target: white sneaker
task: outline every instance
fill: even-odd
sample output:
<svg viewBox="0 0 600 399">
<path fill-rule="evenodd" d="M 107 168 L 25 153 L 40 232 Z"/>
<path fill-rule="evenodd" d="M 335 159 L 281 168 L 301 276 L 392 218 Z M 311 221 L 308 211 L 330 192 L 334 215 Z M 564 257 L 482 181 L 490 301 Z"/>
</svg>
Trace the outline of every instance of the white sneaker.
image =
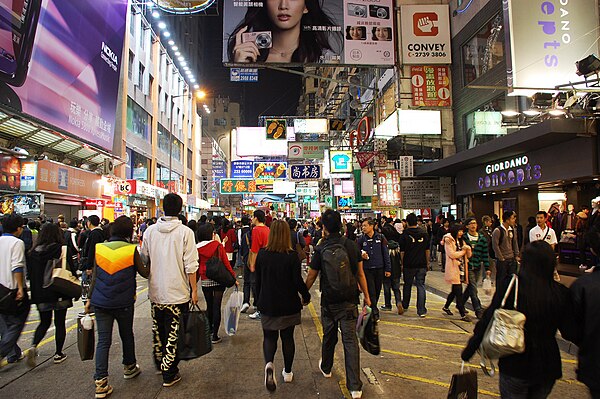
<svg viewBox="0 0 600 399">
<path fill-rule="evenodd" d="M 321 367 L 322 359 L 320 359 L 319 362 L 319 369 L 324 377 L 326 378 L 330 378 L 332 377 L 332 373 L 331 372 L 327 373 L 324 372 Z"/>
<path fill-rule="evenodd" d="M 282 371 L 282 373 L 283 379 L 285 383 L 291 383 L 293 380 L 293 376 L 294 376 L 293 372 L 287 373 L 285 371 L 285 367 Z"/>
<path fill-rule="evenodd" d="M 276 379 L 274 376 L 274 367 L 272 362 L 270 362 L 266 364 L 265 369 L 265 386 L 268 391 L 273 392 L 276 390 L 277 382 L 276 384 Z"/>
<path fill-rule="evenodd" d="M 240 312 L 242 313 L 246 313 L 250 306 L 248 303 L 244 303 L 241 308 Z"/>
<path fill-rule="evenodd" d="M 255 320 L 260 320 L 261 318 L 261 316 L 260 311 L 256 311 L 255 313 L 249 315 L 249 318 Z"/>
<path fill-rule="evenodd" d="M 352 399 L 358 399 L 362 398 L 362 391 L 350 391 Z"/>
</svg>

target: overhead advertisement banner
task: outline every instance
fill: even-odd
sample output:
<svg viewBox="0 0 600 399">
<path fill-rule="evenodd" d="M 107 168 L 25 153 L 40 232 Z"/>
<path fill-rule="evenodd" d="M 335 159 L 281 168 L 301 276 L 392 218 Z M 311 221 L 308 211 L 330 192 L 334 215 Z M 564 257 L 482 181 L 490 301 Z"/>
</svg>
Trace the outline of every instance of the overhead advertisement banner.
<svg viewBox="0 0 600 399">
<path fill-rule="evenodd" d="M 288 159 L 324 159 L 325 150 L 329 149 L 329 141 L 323 142 L 316 141 L 302 142 L 298 141 L 294 142 L 291 141 L 287 143 L 288 145 Z"/>
<path fill-rule="evenodd" d="M 321 165 L 311 165 L 305 164 L 303 165 L 294 165 L 290 166 L 290 179 L 295 180 L 317 180 L 321 178 Z"/>
<path fill-rule="evenodd" d="M 220 179 L 220 194 L 253 194 L 258 192 L 267 193 L 273 193 L 273 183 L 265 183 L 250 179 Z"/>
<path fill-rule="evenodd" d="M 230 68 L 230 82 L 258 82 L 259 78 L 258 69 L 256 68 Z"/>
<path fill-rule="evenodd" d="M 164 11 L 175 14 L 188 14 L 200 12 L 205 10 L 211 6 L 216 0 L 196 0 L 198 1 L 190 0 L 152 0 L 156 5 Z"/>
<path fill-rule="evenodd" d="M 236 154 L 238 157 L 255 156 L 264 156 L 268 157 L 273 156 L 286 156 L 288 153 L 288 142 L 285 140 L 268 140 L 265 131 L 265 127 L 239 127 L 235 129 L 236 131 Z M 290 131 L 294 128 L 287 128 L 287 135 L 290 136 Z"/>
<path fill-rule="evenodd" d="M 377 181 L 379 205 L 384 206 L 389 206 L 400 207 L 402 203 L 401 185 L 400 170 L 381 170 L 377 172 Z"/>
<path fill-rule="evenodd" d="M 253 161 L 239 160 L 231 162 L 231 178 L 252 178 L 254 174 Z"/>
<path fill-rule="evenodd" d="M 413 106 L 440 107 L 446 107 L 451 106 L 450 91 L 450 75 L 448 66 L 411 66 L 411 74 L 412 94 L 413 98 L 412 102 Z"/>
<path fill-rule="evenodd" d="M 266 138 L 270 140 L 287 140 L 287 121 L 284 119 L 266 119 Z"/>
<path fill-rule="evenodd" d="M 557 85 L 582 80 L 576 74 L 575 62 L 593 53 L 598 54 L 598 8 L 596 0 L 561 1 L 535 0 L 528 1 L 516 0 L 507 0 L 504 9 L 505 24 L 508 28 L 510 41 L 506 44 L 510 47 L 505 50 L 507 57 L 508 85 L 514 87 L 552 88 Z M 530 95 L 533 91 L 525 90 L 514 90 L 513 95 Z"/>
<path fill-rule="evenodd" d="M 298 65 L 315 64 L 372 65 L 394 65 L 394 13 L 392 0 L 380 0 L 376 3 L 368 0 L 316 0 L 308 2 L 294 2 L 284 10 L 279 8 L 279 2 L 224 0 L 223 13 L 223 63 L 228 64 L 264 63 L 271 64 L 294 64 Z M 298 46 L 289 47 L 289 43 L 298 42 Z"/>
<path fill-rule="evenodd" d="M 98 0 L 92 1 L 70 0 L 46 0 L 13 1 L 1 0 L 0 5 L 0 82 L 0 102 L 11 109 L 33 116 L 90 143 L 112 151 L 114 134 L 118 91 L 127 9 L 127 0 Z"/>
<path fill-rule="evenodd" d="M 342 150 L 332 150 L 329 152 L 330 156 L 330 173 L 350 173 L 353 171 L 352 158 L 352 151 Z"/>
<path fill-rule="evenodd" d="M 253 168 L 254 172 L 253 177 L 256 179 L 270 180 L 277 179 L 287 179 L 287 162 L 282 162 L 260 161 L 253 163 Z"/>
<path fill-rule="evenodd" d="M 449 9 L 449 5 L 407 5 L 401 7 L 402 43 L 402 56 L 404 64 L 451 64 L 451 44 Z"/>
</svg>

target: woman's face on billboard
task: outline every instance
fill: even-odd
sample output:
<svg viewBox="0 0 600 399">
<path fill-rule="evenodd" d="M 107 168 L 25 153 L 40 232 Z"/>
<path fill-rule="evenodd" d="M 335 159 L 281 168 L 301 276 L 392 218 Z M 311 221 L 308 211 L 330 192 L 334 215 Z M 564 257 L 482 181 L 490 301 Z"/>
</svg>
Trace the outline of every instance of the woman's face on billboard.
<svg viewBox="0 0 600 399">
<path fill-rule="evenodd" d="M 375 29 L 375 35 L 378 40 L 382 40 L 385 41 L 389 40 L 389 36 L 388 29 L 379 27 Z"/>
<path fill-rule="evenodd" d="M 288 30 L 294 28 L 300 24 L 303 14 L 308 13 L 304 0 L 266 0 L 265 2 L 270 20 L 272 21 L 275 27 L 281 30 Z"/>
<path fill-rule="evenodd" d="M 359 40 L 362 38 L 362 34 L 361 27 L 356 26 L 352 26 L 349 30 L 349 34 L 352 40 Z"/>
</svg>

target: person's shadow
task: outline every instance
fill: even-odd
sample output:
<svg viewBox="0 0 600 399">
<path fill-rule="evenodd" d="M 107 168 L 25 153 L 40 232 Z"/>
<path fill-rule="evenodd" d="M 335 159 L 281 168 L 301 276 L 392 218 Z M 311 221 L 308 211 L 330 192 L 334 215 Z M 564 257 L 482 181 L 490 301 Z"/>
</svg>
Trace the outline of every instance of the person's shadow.
<svg viewBox="0 0 600 399">
<path fill-rule="evenodd" d="M 18 112 L 22 112 L 22 103 L 19 97 L 15 91 L 10 86 L 3 82 L 0 82 L 0 103 Z"/>
</svg>

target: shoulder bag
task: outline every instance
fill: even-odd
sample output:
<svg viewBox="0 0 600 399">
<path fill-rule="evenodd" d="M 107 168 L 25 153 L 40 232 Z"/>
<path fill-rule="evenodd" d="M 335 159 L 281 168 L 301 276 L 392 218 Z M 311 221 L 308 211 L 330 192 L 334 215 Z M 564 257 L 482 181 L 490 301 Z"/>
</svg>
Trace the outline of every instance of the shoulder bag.
<svg viewBox="0 0 600 399">
<path fill-rule="evenodd" d="M 295 250 L 297 253 L 298 257 L 300 261 L 301 262 L 307 258 L 307 256 L 304 248 L 300 243 L 299 236 L 299 232 L 297 232 L 296 235 L 296 246 Z"/>
<path fill-rule="evenodd" d="M 50 288 L 58 294 L 64 297 L 76 299 L 80 298 L 82 293 L 82 288 L 78 278 L 74 276 L 71 271 L 67 269 L 67 246 L 62 246 L 61 257 L 58 259 L 49 260 L 46 266 L 44 278 L 43 288 Z"/>
<path fill-rule="evenodd" d="M 217 283 L 226 287 L 232 287 L 236 281 L 219 257 L 218 254 L 219 249 L 217 247 L 217 250 L 213 256 L 206 261 L 206 276 Z"/>
<path fill-rule="evenodd" d="M 524 353 L 525 349 L 525 335 L 524 328 L 526 320 L 526 316 L 517 310 L 518 300 L 518 278 L 515 273 L 512 278 L 508 288 L 505 294 L 500 307 L 494 311 L 493 317 L 484 334 L 479 350 L 481 357 L 480 365 L 485 374 L 491 376 L 495 374 L 495 367 L 491 359 L 497 359 L 514 354 Z M 514 310 L 504 309 L 505 303 L 511 292 L 513 287 L 515 287 Z M 487 366 L 488 362 L 491 365 L 489 370 Z"/>
</svg>

